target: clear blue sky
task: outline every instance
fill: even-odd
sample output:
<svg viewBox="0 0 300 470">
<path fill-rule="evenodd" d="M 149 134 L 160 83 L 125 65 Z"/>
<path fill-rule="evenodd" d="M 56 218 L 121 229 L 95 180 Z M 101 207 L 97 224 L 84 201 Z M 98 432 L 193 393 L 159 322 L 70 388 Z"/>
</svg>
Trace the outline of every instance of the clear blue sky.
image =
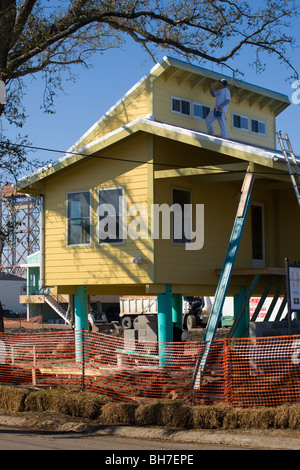
<svg viewBox="0 0 300 470">
<path fill-rule="evenodd" d="M 123 50 L 108 50 L 102 55 L 93 56 L 94 67 L 88 70 L 79 67 L 75 70 L 79 76 L 77 83 L 65 82 L 65 94 L 61 92 L 56 102 L 56 114 L 50 115 L 45 114 L 40 108 L 43 94 L 43 83 L 39 77 L 27 79 L 28 90 L 25 100 L 26 110 L 29 116 L 23 129 L 21 129 L 22 134 L 27 134 L 31 143 L 36 146 L 60 150 L 62 153 L 72 146 L 94 123 L 142 77 L 151 70 L 154 63 L 139 45 L 130 40 Z M 248 65 L 249 61 L 249 53 L 242 53 L 235 60 L 240 70 L 244 72 L 243 80 L 284 94 L 292 100 L 293 94 L 300 102 L 300 85 L 294 90 L 286 79 L 292 73 L 274 57 L 267 57 L 268 65 L 267 69 L 262 75 L 257 75 L 254 69 Z M 300 104 L 291 104 L 277 119 L 277 129 L 288 133 L 295 153 L 300 154 Z M 55 153 L 51 154 L 39 151 L 35 153 L 35 157 L 39 156 L 41 163 L 49 158 L 56 160 L 62 155 Z M 12 128 L 5 121 L 3 125 L 7 130 L 6 134 L 12 139 L 20 130 Z M 295 22 L 294 34 L 300 47 L 300 22 L 298 18 Z M 300 48 L 294 54 L 292 58 L 294 65 L 300 69 Z M 206 62 L 203 66 L 222 74 L 222 70 Z M 228 70 L 224 69 L 223 74 L 230 75 Z M 158 61 L 165 55 L 162 51 L 161 57 L 157 57 Z"/>
</svg>

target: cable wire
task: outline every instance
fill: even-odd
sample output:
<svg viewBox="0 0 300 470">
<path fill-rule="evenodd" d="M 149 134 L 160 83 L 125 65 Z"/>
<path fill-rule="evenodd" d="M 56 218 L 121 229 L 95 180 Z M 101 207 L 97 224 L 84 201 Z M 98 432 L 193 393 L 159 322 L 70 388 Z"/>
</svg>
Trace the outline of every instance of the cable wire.
<svg viewBox="0 0 300 470">
<path fill-rule="evenodd" d="M 81 156 L 87 158 L 94 158 L 112 160 L 116 161 L 134 163 L 151 165 L 168 167 L 172 169 L 178 168 L 182 169 L 182 165 L 171 164 L 167 163 L 149 161 L 137 160 L 133 160 L 124 158 L 107 156 L 91 155 L 80 152 L 64 151 L 61 150 L 22 144 L 11 144 L 13 146 L 18 146 L 23 148 L 27 148 L 33 150 L 37 150 L 63 154 L 76 155 Z M 286 176 L 289 174 L 286 172 L 267 172 L 254 170 L 253 173 L 258 175 L 273 175 L 278 176 L 282 175 Z M 244 174 L 246 170 L 224 170 L 225 173 L 231 173 L 235 174 L 240 173 Z M 215 172 L 219 172 L 219 168 L 208 168 L 206 165 L 204 168 L 208 171 Z M 189 166 L 189 168 L 198 169 L 204 169 L 200 166 Z M 0 144 L 6 144 L 10 145 L 8 142 L 0 141 Z M 47 167 L 47 164 L 43 165 Z M 43 168 L 41 166 L 41 171 Z"/>
</svg>

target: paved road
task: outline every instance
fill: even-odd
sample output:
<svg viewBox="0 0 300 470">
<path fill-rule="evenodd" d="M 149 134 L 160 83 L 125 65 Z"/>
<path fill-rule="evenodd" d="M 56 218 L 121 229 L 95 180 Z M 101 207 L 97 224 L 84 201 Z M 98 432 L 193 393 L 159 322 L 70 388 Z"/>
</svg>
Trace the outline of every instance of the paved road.
<svg viewBox="0 0 300 470">
<path fill-rule="evenodd" d="M 179 443 L 168 441 L 144 440 L 146 439 L 129 438 L 107 435 L 71 433 L 43 432 L 36 432 L 19 428 L 15 428 L 6 426 L 0 426 L 0 450 L 105 450 L 108 457 L 114 451 L 141 451 L 145 450 L 154 452 L 167 451 L 174 451 L 179 450 L 178 455 L 187 455 L 188 451 L 209 450 L 242 450 L 240 446 L 234 446 L 215 444 L 183 443 Z M 194 454 L 194 461 L 190 463 L 195 464 L 196 454 Z"/>
</svg>

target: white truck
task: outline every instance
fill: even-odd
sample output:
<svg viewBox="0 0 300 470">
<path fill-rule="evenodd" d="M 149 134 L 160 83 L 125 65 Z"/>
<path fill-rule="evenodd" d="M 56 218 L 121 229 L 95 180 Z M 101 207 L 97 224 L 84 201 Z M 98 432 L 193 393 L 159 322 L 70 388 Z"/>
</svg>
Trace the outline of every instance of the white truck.
<svg viewBox="0 0 300 470">
<path fill-rule="evenodd" d="M 134 296 L 124 296 L 120 298 L 120 318 L 123 329 L 133 328 L 133 321 L 138 315 L 145 314 L 157 314 L 157 297 L 149 296 L 142 297 Z M 212 309 L 214 297 L 205 296 L 203 297 L 183 297 L 183 328 L 189 330 L 197 326 L 205 327 Z M 231 326 L 234 319 L 234 298 L 228 295 L 225 300 L 222 311 L 222 319 L 219 326 Z M 269 296 L 265 301 L 257 317 L 256 321 L 264 321 L 264 318 L 272 302 L 273 298 Z M 251 297 L 249 302 L 250 312 L 250 320 L 260 299 L 259 297 Z M 269 321 L 274 321 L 282 301 L 282 296 L 278 300 Z M 284 308 L 282 318 L 287 314 L 287 307 Z"/>
<path fill-rule="evenodd" d="M 157 314 L 158 310 L 157 303 L 157 296 L 151 296 L 139 297 L 137 296 L 124 296 L 120 298 L 120 318 L 123 329 L 129 329 L 133 328 L 133 321 L 138 315 L 145 314 Z M 212 307 L 211 301 L 209 297 L 190 296 L 190 297 L 182 297 L 183 324 L 183 328 L 189 330 L 196 327 L 196 326 L 205 327 Z"/>
</svg>

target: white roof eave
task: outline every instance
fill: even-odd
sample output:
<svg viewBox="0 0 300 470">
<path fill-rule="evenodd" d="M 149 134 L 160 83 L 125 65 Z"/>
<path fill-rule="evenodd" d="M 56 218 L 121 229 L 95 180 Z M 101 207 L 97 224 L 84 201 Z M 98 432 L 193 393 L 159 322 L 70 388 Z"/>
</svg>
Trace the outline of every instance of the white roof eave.
<svg viewBox="0 0 300 470">
<path fill-rule="evenodd" d="M 112 137 L 122 132 L 127 129 L 131 129 L 139 124 L 143 124 L 173 132 L 191 137 L 201 141 L 213 143 L 219 146 L 226 147 L 245 152 L 272 159 L 276 158 L 276 159 L 284 161 L 283 155 L 275 149 L 263 149 L 250 144 L 233 141 L 229 139 L 224 139 L 220 137 L 210 135 L 200 131 L 196 131 L 180 127 L 165 123 L 158 122 L 145 118 L 137 118 L 137 119 L 98 139 L 79 149 L 73 153 L 83 154 L 87 151 L 90 151 L 93 147 L 97 147 Z"/>
</svg>

